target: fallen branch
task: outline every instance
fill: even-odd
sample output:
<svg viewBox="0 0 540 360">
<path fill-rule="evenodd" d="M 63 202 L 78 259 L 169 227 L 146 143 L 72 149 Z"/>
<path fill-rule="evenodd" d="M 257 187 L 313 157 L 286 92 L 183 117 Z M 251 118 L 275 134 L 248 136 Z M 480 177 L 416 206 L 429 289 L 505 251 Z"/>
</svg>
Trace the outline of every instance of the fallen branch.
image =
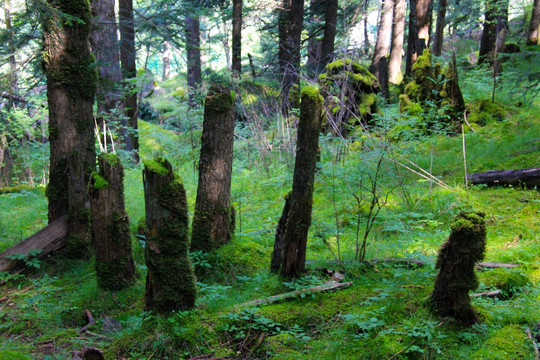
<svg viewBox="0 0 540 360">
<path fill-rule="evenodd" d="M 471 184 L 485 184 L 489 186 L 498 185 L 503 185 L 522 186 L 531 187 L 540 186 L 540 168 L 531 168 L 527 169 L 503 170 L 494 170 L 478 173 L 473 173 L 468 175 L 468 179 Z"/>
<path fill-rule="evenodd" d="M 488 262 L 481 262 L 476 264 L 477 268 L 477 269 L 492 268 L 507 268 L 509 269 L 514 268 L 519 266 L 519 264 L 509 263 Z"/>
<path fill-rule="evenodd" d="M 322 285 L 315 286 L 304 289 L 289 292 L 268 297 L 247 302 L 237 305 L 237 307 L 244 307 L 277 302 L 295 298 L 303 294 L 308 294 L 324 292 L 348 287 L 352 285 L 352 282 L 339 283 L 333 282 L 326 283 Z"/>
<path fill-rule="evenodd" d="M 91 312 L 87 309 L 85 309 L 85 313 L 87 317 L 88 321 L 88 323 L 77 332 L 81 333 L 84 333 L 92 326 L 96 324 L 93 317 Z"/>
<path fill-rule="evenodd" d="M 382 258 L 380 259 L 375 259 L 371 260 L 371 263 L 375 264 L 379 262 L 390 262 L 399 263 L 420 267 L 425 266 L 428 264 L 424 261 L 416 259 L 398 258 Z"/>
<path fill-rule="evenodd" d="M 496 291 L 491 291 L 479 293 L 471 294 L 470 297 L 497 297 L 501 294 L 501 290 L 494 290 Z"/>
<path fill-rule="evenodd" d="M 420 171 L 417 171 L 396 160 L 392 159 L 391 160 L 397 164 L 418 175 L 426 179 L 427 180 L 433 181 L 439 185 L 440 186 L 446 189 L 451 189 L 451 187 L 447 184 L 422 168 L 406 158 L 398 154 L 397 155 L 397 156 L 403 159 L 419 170 Z"/>
<path fill-rule="evenodd" d="M 535 340 L 532 336 L 530 329 L 527 327 L 525 331 L 528 337 L 531 341 L 535 350 L 535 360 L 539 360 L 540 358 L 540 353 L 538 347 L 538 346 Z"/>
</svg>

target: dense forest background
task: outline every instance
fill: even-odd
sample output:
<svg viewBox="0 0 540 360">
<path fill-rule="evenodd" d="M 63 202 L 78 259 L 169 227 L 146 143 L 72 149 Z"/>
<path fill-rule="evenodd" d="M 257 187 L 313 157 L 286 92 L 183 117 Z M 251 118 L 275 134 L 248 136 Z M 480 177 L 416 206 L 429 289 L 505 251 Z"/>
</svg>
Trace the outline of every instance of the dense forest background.
<svg viewBox="0 0 540 360">
<path fill-rule="evenodd" d="M 344 0 L 206 1 L 3 0 L 0 18 L 0 247 L 0 359 L 26 359 L 538 359 L 540 334 L 540 195 L 540 5 L 538 0 Z M 33 250 L 18 251 L 27 237 L 43 242 Z"/>
</svg>

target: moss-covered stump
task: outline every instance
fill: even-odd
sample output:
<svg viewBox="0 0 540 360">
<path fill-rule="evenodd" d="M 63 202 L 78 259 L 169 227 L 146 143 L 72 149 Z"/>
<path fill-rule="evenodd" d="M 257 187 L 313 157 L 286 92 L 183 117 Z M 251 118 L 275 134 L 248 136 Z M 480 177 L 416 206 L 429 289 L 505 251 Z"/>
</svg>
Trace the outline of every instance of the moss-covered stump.
<svg viewBox="0 0 540 360">
<path fill-rule="evenodd" d="M 230 241 L 233 232 L 234 212 L 230 204 L 231 177 L 232 169 L 235 117 L 235 95 L 233 91 L 217 86 L 212 86 L 209 90 L 205 101 L 204 116 L 199 163 L 199 176 L 195 210 L 192 228 L 191 251 L 210 251 Z"/>
<path fill-rule="evenodd" d="M 146 282 L 145 309 L 163 313 L 175 310 L 187 310 L 194 307 L 196 296 L 196 281 L 192 264 L 188 255 L 189 246 L 188 229 L 188 210 L 185 190 L 180 180 L 173 172 L 171 164 L 165 159 L 159 157 L 153 160 L 144 161 L 143 179 L 144 183 L 146 220 L 146 235 L 145 258 L 148 270 Z"/>
<path fill-rule="evenodd" d="M 465 325 L 469 326 L 477 322 L 477 316 L 471 305 L 468 291 L 478 288 L 478 280 L 474 269 L 477 262 L 483 259 L 486 245 L 485 213 L 477 212 L 463 212 L 458 215 L 451 227 L 451 233 L 448 239 L 442 245 L 437 258 L 436 267 L 439 271 L 431 297 L 432 306 L 440 316 L 449 316 L 455 318 Z"/>
<path fill-rule="evenodd" d="M 132 251 L 129 219 L 125 210 L 123 179 L 125 174 L 119 158 L 113 154 L 103 154 L 98 157 L 99 173 L 94 173 L 90 182 L 90 195 L 93 245 L 96 253 L 96 274 L 99 287 L 111 290 L 117 290 L 130 285 L 135 281 L 136 275 Z"/>
<path fill-rule="evenodd" d="M 311 224 L 314 179 L 316 168 L 318 143 L 322 120 L 323 99 L 316 87 L 305 87 L 302 91 L 296 150 L 296 155 L 292 190 L 290 198 L 290 209 L 288 214 L 285 232 L 283 236 L 284 247 L 283 254 L 283 263 L 281 269 L 281 275 L 288 278 L 297 276 L 305 271 L 305 263 L 308 231 Z"/>
<path fill-rule="evenodd" d="M 380 86 L 375 75 L 369 72 L 367 68 L 349 59 L 342 59 L 329 63 L 326 67 L 326 72 L 319 76 L 320 91 L 325 100 L 324 102 L 326 117 L 326 122 L 324 125 L 324 130 L 329 131 L 336 135 L 346 136 L 349 131 L 355 126 L 360 125 L 366 126 L 372 123 L 373 116 L 377 111 L 377 95 L 380 91 Z"/>
</svg>

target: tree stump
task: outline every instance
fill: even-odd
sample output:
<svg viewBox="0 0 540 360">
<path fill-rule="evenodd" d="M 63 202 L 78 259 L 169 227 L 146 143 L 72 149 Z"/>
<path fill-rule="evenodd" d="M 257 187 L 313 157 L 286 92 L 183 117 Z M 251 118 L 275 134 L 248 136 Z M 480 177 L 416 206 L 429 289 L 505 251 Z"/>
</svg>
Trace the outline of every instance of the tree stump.
<svg viewBox="0 0 540 360">
<path fill-rule="evenodd" d="M 476 262 L 483 260 L 486 243 L 485 215 L 481 212 L 463 212 L 457 216 L 451 227 L 451 233 L 448 239 L 442 245 L 437 258 L 436 267 L 439 271 L 431 298 L 432 303 L 437 313 L 442 316 L 449 316 L 455 318 L 468 327 L 478 321 L 477 316 L 471 305 L 468 290 L 475 290 L 478 286 L 478 280 L 474 271 Z"/>
<path fill-rule="evenodd" d="M 285 232 L 288 215 L 290 208 L 290 197 L 291 193 L 289 191 L 284 198 L 285 202 L 283 210 L 276 229 L 274 247 L 272 255 L 271 260 L 270 270 L 275 273 L 278 273 L 283 261 L 284 239 Z"/>
<path fill-rule="evenodd" d="M 188 210 L 185 190 L 179 178 L 174 175 L 171 164 L 165 159 L 159 157 L 153 160 L 144 161 L 143 177 L 145 194 L 146 226 L 146 236 L 145 259 L 148 270 L 146 284 L 145 309 L 163 313 L 175 310 L 188 310 L 194 307 L 196 296 L 196 281 L 191 261 L 188 255 L 189 246 L 188 231 Z"/>
<path fill-rule="evenodd" d="M 135 281 L 136 275 L 132 251 L 129 219 L 125 210 L 123 179 L 125 174 L 119 158 L 113 154 L 103 154 L 98 157 L 99 173 L 93 173 L 90 183 L 90 195 L 93 245 L 96 253 L 96 272 L 98 284 L 102 289 L 117 290 L 129 286 Z"/>
<path fill-rule="evenodd" d="M 230 197 L 235 118 L 234 100 L 236 95 L 231 90 L 216 86 L 212 86 L 209 90 L 205 102 L 203 127 L 201 141 L 201 149 L 199 163 L 199 176 L 195 210 L 192 227 L 191 250 L 211 251 L 230 241 L 231 235 L 234 231 L 234 211 L 230 205 Z"/>
<path fill-rule="evenodd" d="M 318 142 L 322 119 L 323 99 L 316 87 L 305 87 L 302 91 L 296 150 L 296 156 L 289 212 L 284 237 L 284 257 L 281 272 L 282 277 L 294 277 L 305 271 L 306 248 L 308 231 L 311 224 L 314 178 L 316 169 Z"/>
</svg>

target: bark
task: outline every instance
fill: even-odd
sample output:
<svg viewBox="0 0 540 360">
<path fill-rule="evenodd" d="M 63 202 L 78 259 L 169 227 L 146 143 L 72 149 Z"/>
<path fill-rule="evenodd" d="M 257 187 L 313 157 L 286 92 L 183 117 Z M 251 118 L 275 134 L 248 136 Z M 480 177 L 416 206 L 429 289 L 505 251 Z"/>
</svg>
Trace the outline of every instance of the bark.
<svg viewBox="0 0 540 360">
<path fill-rule="evenodd" d="M 127 119 L 129 136 L 126 140 L 126 150 L 131 151 L 134 162 L 139 163 L 139 147 L 137 113 L 137 92 L 136 85 L 132 83 L 136 78 L 136 59 L 135 36 L 133 6 L 133 0 L 119 0 L 119 16 L 120 46 L 120 56 L 124 82 L 126 87 L 124 97 L 124 108 Z"/>
<path fill-rule="evenodd" d="M 285 230 L 289 212 L 290 208 L 290 192 L 285 197 L 285 202 L 283 210 L 276 229 L 274 247 L 272 255 L 271 260 L 270 270 L 275 273 L 278 273 L 280 269 L 283 262 L 284 238 Z"/>
<path fill-rule="evenodd" d="M 381 95 L 386 99 L 389 99 L 390 95 L 389 84 L 388 71 L 388 67 L 387 58 L 382 56 L 379 60 L 378 69 L 378 79 L 380 86 L 381 91 Z"/>
<path fill-rule="evenodd" d="M 144 162 L 143 178 L 145 195 L 146 231 L 145 259 L 148 270 L 146 282 L 145 309 L 163 313 L 174 311 L 191 309 L 195 306 L 196 292 L 196 281 L 192 264 L 188 254 L 189 249 L 188 226 L 188 210 L 185 190 L 179 179 L 175 175 L 169 162 L 161 157 L 156 159 Z"/>
<path fill-rule="evenodd" d="M 379 81 L 381 80 L 379 71 L 381 58 L 385 58 L 388 54 L 390 43 L 394 5 L 394 0 L 383 0 L 381 14 L 379 23 L 375 48 L 371 64 L 369 69 L 371 73 L 375 75 Z"/>
<path fill-rule="evenodd" d="M 444 37 L 444 29 L 446 25 L 445 20 L 446 16 L 447 6 L 448 0 L 439 0 L 439 4 L 437 20 L 435 35 L 433 43 L 432 54 L 436 56 L 441 56 L 442 52 L 443 43 Z"/>
<path fill-rule="evenodd" d="M 241 63 L 241 53 L 242 19 L 243 21 L 242 14 L 243 0 L 233 0 L 232 33 L 232 70 L 234 76 L 240 76 L 242 70 Z"/>
<path fill-rule="evenodd" d="M 118 290 L 134 283 L 136 277 L 135 266 L 132 253 L 129 219 L 125 210 L 123 179 L 125 174 L 119 158 L 113 154 L 103 154 L 98 158 L 99 172 L 93 174 L 90 185 L 90 194 L 93 244 L 96 255 L 96 271 L 98 286 L 103 289 Z"/>
<path fill-rule="evenodd" d="M 196 16 L 188 16 L 185 20 L 186 51 L 187 59 L 187 76 L 188 94 L 190 106 L 194 106 L 199 103 L 199 93 L 202 80 L 200 41 L 200 29 L 199 18 Z"/>
<path fill-rule="evenodd" d="M 192 228 L 192 251 L 210 251 L 230 241 L 233 231 L 234 217 L 234 211 L 230 205 L 230 198 L 233 152 L 235 118 L 234 93 L 228 89 L 216 86 L 212 86 L 209 90 L 205 102 L 203 127 L 201 139 L 201 147 L 199 163 L 199 178 L 195 210 Z"/>
<path fill-rule="evenodd" d="M 89 38 L 91 23 L 90 5 L 87 1 L 79 0 L 74 2 L 70 0 L 54 1 L 50 0 L 49 4 L 58 10 L 45 20 L 43 25 L 44 65 L 47 76 L 47 94 L 49 109 L 50 171 L 50 180 L 47 190 L 49 205 L 48 217 L 50 222 L 69 214 L 68 235 L 68 255 L 75 257 L 86 257 L 90 251 L 88 195 L 88 186 L 90 175 L 95 166 L 93 106 L 97 80 L 94 58 L 90 52 Z M 84 20 L 67 25 L 61 17 L 62 13 Z"/>
<path fill-rule="evenodd" d="M 299 83 L 301 34 L 302 30 L 304 7 L 304 0 L 284 0 L 283 5 L 284 9 L 280 13 L 280 38 L 279 43 L 280 47 L 279 52 L 280 67 L 282 76 L 282 85 L 280 97 L 281 101 L 281 110 L 283 115 L 287 117 L 291 107 L 289 100 L 289 91 L 294 85 Z"/>
<path fill-rule="evenodd" d="M 223 32 L 221 38 L 223 46 L 224 53 L 226 61 L 226 67 L 227 69 L 232 71 L 232 67 L 230 50 L 229 43 L 229 32 L 228 23 L 226 18 L 222 18 Z"/>
<path fill-rule="evenodd" d="M 17 85 L 17 78 L 16 71 L 17 67 L 15 55 L 16 50 L 14 43 L 14 37 L 15 35 L 12 28 L 10 10 L 11 12 L 10 1 L 6 0 L 4 2 L 4 6 L 5 22 L 6 30 L 10 35 L 8 42 L 8 47 L 10 55 L 8 57 L 8 61 L 10 69 L 9 73 L 7 77 L 9 87 L 8 108 L 10 110 L 13 106 L 13 100 L 16 95 Z"/>
<path fill-rule="evenodd" d="M 251 74 L 252 78 L 255 79 L 257 77 L 253 61 L 252 55 L 249 53 L 248 52 L 249 66 L 250 64 Z"/>
<path fill-rule="evenodd" d="M 68 230 L 68 224 L 67 217 L 64 216 L 52 222 L 47 226 L 18 244 L 0 253 L 0 272 L 20 272 L 25 266 L 24 261 L 9 259 L 12 255 L 19 254 L 27 254 L 31 251 L 38 250 L 37 258 L 42 259 L 46 258 L 64 247 L 67 243 L 66 238 Z"/>
<path fill-rule="evenodd" d="M 322 13 L 323 1 L 319 0 L 310 0 L 309 11 L 308 36 L 307 51 L 306 70 L 309 76 L 315 79 L 319 70 L 319 64 L 322 52 L 322 43 L 319 38 L 320 32 L 324 30 L 321 25 L 322 21 Z"/>
<path fill-rule="evenodd" d="M 393 21 L 391 49 L 389 63 L 389 81 L 394 84 L 396 84 L 401 81 L 401 75 L 402 57 L 404 38 L 405 18 L 406 0 L 395 0 Z"/>
<path fill-rule="evenodd" d="M 325 13 L 325 19 L 324 36 L 322 42 L 322 50 L 320 62 L 319 67 L 318 66 L 320 72 L 328 63 L 332 61 L 334 55 L 334 51 L 336 31 L 337 18 L 338 6 L 338 0 L 329 0 L 325 2 L 326 6 Z"/>
<path fill-rule="evenodd" d="M 501 7 L 499 11 L 497 19 L 496 32 L 496 38 L 493 59 L 493 76 L 494 78 L 498 76 L 501 69 L 501 61 L 498 55 L 501 53 L 504 46 L 506 40 L 506 36 L 508 32 L 508 0 L 500 0 Z"/>
<path fill-rule="evenodd" d="M 432 0 L 410 0 L 409 32 L 406 65 L 406 74 L 410 75 L 412 70 L 412 66 L 418 57 L 418 56 L 422 55 L 423 51 L 429 44 L 430 29 L 432 14 Z"/>
<path fill-rule="evenodd" d="M 533 8 L 532 9 L 531 20 L 529 28 L 527 43 L 529 45 L 540 45 L 540 0 L 534 0 Z"/>
<path fill-rule="evenodd" d="M 481 213 L 461 213 L 455 219 L 450 236 L 442 245 L 438 255 L 436 266 L 439 270 L 431 297 L 432 304 L 440 316 L 449 316 L 455 318 L 468 327 L 478 321 L 477 315 L 471 305 L 468 291 L 475 290 L 478 286 L 478 280 L 475 273 L 475 263 L 483 259 L 486 245 L 485 215 Z"/>
<path fill-rule="evenodd" d="M 493 56 L 497 37 L 497 26 L 500 8 L 502 0 L 486 0 L 486 4 L 485 17 L 481 39 L 479 54 L 478 65 L 481 65 L 485 63 L 492 65 L 494 60 Z"/>
<path fill-rule="evenodd" d="M 485 172 L 469 174 L 468 179 L 469 183 L 474 184 L 485 184 L 489 186 L 505 185 L 518 186 L 524 186 L 531 187 L 540 186 L 540 168 L 531 168 L 527 169 L 505 170 L 494 170 Z"/>
<path fill-rule="evenodd" d="M 0 187 L 11 186 L 11 180 L 13 165 L 13 159 L 6 136 L 0 134 Z"/>
<path fill-rule="evenodd" d="M 305 87 L 302 92 L 300 108 L 300 117 L 298 127 L 295 167 L 294 171 L 289 213 L 284 236 L 285 245 L 283 255 L 284 257 L 280 275 L 287 278 L 296 277 L 305 271 L 306 252 L 308 231 L 311 224 L 311 219 L 314 181 L 317 158 L 318 140 L 321 127 L 323 104 L 323 99 L 316 87 Z"/>
<path fill-rule="evenodd" d="M 169 41 L 165 41 L 163 45 L 163 66 L 162 81 L 165 81 L 169 79 L 170 75 L 171 54 L 171 45 Z"/>
</svg>

